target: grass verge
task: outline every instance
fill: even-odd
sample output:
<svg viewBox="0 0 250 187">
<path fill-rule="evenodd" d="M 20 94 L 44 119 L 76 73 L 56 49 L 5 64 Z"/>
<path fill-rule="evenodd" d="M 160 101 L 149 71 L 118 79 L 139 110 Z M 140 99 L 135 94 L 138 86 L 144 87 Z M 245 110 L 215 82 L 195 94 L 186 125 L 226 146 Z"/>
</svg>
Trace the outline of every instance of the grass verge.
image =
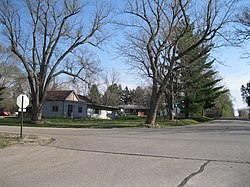
<svg viewBox="0 0 250 187">
<path fill-rule="evenodd" d="M 21 139 L 19 134 L 9 133 L 4 133 L 0 132 L 0 148 L 3 148 L 11 146 L 29 146 L 40 145 L 44 145 L 49 143 L 53 141 L 54 139 L 49 137 L 45 137 L 29 135 L 23 135 L 23 136 Z"/>
<path fill-rule="evenodd" d="M 113 120 L 102 120 L 86 119 L 82 119 L 60 118 L 54 118 L 44 119 L 42 124 L 34 124 L 30 123 L 30 119 L 25 119 L 24 122 L 24 126 L 29 127 L 43 127 L 64 128 L 118 128 L 138 128 L 138 125 L 144 123 L 146 119 L 146 117 L 131 116 L 120 116 Z M 160 128 L 165 128 L 169 127 L 178 126 L 193 125 L 206 122 L 211 120 L 211 118 L 195 118 L 193 119 L 179 119 L 177 122 L 176 120 L 170 121 L 165 121 L 160 119 L 156 122 L 162 127 Z M 1 119 L 0 120 L 0 125 L 15 126 L 20 126 L 20 119 L 18 118 L 3 118 Z"/>
</svg>

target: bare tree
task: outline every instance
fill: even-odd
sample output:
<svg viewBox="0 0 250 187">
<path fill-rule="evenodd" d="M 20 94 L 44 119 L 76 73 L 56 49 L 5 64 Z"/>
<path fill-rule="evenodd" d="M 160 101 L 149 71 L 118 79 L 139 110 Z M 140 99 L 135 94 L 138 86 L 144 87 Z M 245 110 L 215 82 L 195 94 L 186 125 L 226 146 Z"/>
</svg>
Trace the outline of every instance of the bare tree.
<svg viewBox="0 0 250 187">
<path fill-rule="evenodd" d="M 129 61 L 132 66 L 140 70 L 140 72 L 146 76 L 151 78 L 152 82 L 152 94 L 150 104 L 150 109 L 145 123 L 152 125 L 155 123 L 158 106 L 162 96 L 167 88 L 175 71 L 179 68 L 178 63 L 180 59 L 199 46 L 210 41 L 217 36 L 222 28 L 227 22 L 229 17 L 231 8 L 234 4 L 234 0 L 224 1 L 222 5 L 218 0 L 209 0 L 205 3 L 188 0 L 129 0 L 126 7 L 125 12 L 128 16 L 127 21 L 122 23 L 124 26 L 128 26 L 129 31 L 126 33 L 127 43 L 121 48 L 121 52 Z M 188 29 L 189 25 L 194 22 L 198 37 L 199 38 L 191 43 L 179 52 L 179 41 L 183 38 Z"/>
<path fill-rule="evenodd" d="M 2 107 L 5 111 L 14 112 L 16 111 L 16 100 L 17 96 L 21 93 L 29 93 L 29 89 L 27 79 L 25 75 L 17 65 L 15 62 L 17 60 L 13 54 L 11 54 L 11 51 L 3 46 L 0 46 L 0 88 L 4 88 L 1 93 L 2 93 L 2 99 L 0 103 Z"/>
<path fill-rule="evenodd" d="M 73 76 L 69 76 L 67 81 L 64 78 L 64 85 L 70 89 L 76 90 L 78 92 L 77 93 L 85 95 L 87 94 L 92 84 L 93 84 L 98 81 L 98 76 L 100 76 L 102 71 L 100 67 L 100 61 L 94 57 L 96 55 L 87 49 L 83 49 L 85 50 L 80 50 L 78 54 L 75 57 L 76 62 L 82 62 L 84 63 L 84 67 L 79 74 L 78 77 Z M 76 71 L 78 67 L 75 66 L 75 62 L 73 64 L 71 59 L 69 59 L 67 63 L 67 66 L 70 71 Z M 85 81 L 80 81 L 78 80 L 79 78 Z"/>
<path fill-rule="evenodd" d="M 239 40 L 239 44 L 240 43 L 248 42 L 250 39 L 250 9 L 249 7 L 245 7 L 241 13 L 237 17 L 238 20 L 237 21 L 239 24 L 236 29 L 236 34 Z M 248 52 L 247 51 L 244 55 L 244 58 L 249 59 L 250 59 L 250 53 Z"/>
<path fill-rule="evenodd" d="M 240 24 L 242 26 L 237 28 L 237 33 L 239 37 L 240 35 L 240 39 L 243 41 L 246 40 L 250 40 L 250 9 L 249 7 L 245 7 L 240 15 L 236 16 L 238 17 L 238 21 Z"/>
<path fill-rule="evenodd" d="M 120 81 L 120 73 L 115 69 L 111 69 L 111 70 L 107 72 L 103 75 L 104 85 L 106 86 L 106 90 L 109 86 L 116 84 L 118 84 Z"/>
<path fill-rule="evenodd" d="M 40 120 L 47 93 L 53 80 L 58 76 L 63 74 L 76 77 L 86 82 L 85 77 L 81 77 L 81 72 L 90 70 L 93 73 L 95 73 L 90 65 L 91 59 L 87 59 L 83 56 L 81 57 L 79 50 L 85 50 L 81 47 L 90 45 L 98 48 L 109 35 L 103 31 L 105 27 L 109 22 L 110 6 L 106 4 L 90 4 L 86 1 L 68 0 L 59 1 L 53 0 L 26 0 L 19 2 L 8 0 L 2 0 L 0 4 L 0 21 L 6 41 L 10 46 L 12 51 L 23 65 L 26 71 L 31 91 L 31 99 L 33 110 L 32 118 L 33 122 Z M 88 10 L 86 6 L 91 6 Z M 94 12 L 84 12 L 90 10 Z"/>
</svg>

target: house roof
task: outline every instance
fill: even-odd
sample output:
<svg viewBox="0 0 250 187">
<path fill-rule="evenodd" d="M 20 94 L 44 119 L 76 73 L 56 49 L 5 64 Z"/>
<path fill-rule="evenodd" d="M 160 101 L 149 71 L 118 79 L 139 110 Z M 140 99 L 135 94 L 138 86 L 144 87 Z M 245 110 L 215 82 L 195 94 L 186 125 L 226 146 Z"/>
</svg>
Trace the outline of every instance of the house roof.
<svg viewBox="0 0 250 187">
<path fill-rule="evenodd" d="M 67 97 L 73 92 L 75 91 L 71 90 L 59 90 L 57 91 L 48 91 L 47 94 L 46 100 L 49 101 L 62 101 L 66 100 Z"/>
<path fill-rule="evenodd" d="M 87 103 L 95 103 L 87 97 L 82 95 L 78 95 L 72 90 L 57 90 L 55 91 L 48 91 L 46 100 L 49 101 L 65 101 L 70 95 L 70 94 L 74 93 L 74 94 L 79 101 Z"/>
<path fill-rule="evenodd" d="M 94 103 L 94 101 L 93 101 L 87 97 L 82 95 L 77 95 L 80 100 L 88 103 Z"/>
<path fill-rule="evenodd" d="M 92 104 L 89 103 L 88 106 L 90 108 L 96 109 L 109 110 L 118 110 L 118 108 L 116 107 L 102 105 Z"/>
</svg>

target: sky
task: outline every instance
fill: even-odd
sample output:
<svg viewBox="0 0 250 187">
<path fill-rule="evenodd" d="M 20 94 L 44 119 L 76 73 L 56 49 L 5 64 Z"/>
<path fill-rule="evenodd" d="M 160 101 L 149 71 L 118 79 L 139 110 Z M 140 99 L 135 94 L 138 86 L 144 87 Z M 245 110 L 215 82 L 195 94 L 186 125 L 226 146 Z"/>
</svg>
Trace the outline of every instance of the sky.
<svg viewBox="0 0 250 187">
<path fill-rule="evenodd" d="M 250 80 L 250 59 L 247 60 L 243 58 L 242 59 L 245 49 L 250 48 L 250 42 L 248 46 L 244 46 L 239 48 L 233 47 L 224 48 L 220 50 L 220 56 L 219 58 L 223 60 L 224 65 L 220 64 L 216 64 L 215 68 L 216 68 L 223 79 L 222 81 L 228 89 L 229 89 L 232 96 L 234 107 L 236 110 L 241 108 L 245 108 L 247 105 L 243 102 L 240 91 L 241 85 L 246 85 Z"/>
</svg>

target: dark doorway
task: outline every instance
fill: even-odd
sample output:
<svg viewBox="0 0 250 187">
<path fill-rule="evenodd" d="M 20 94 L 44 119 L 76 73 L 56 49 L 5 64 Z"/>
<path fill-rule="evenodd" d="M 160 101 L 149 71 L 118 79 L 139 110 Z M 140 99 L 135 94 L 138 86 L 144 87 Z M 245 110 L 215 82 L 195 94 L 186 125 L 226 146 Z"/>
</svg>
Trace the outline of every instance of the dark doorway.
<svg viewBox="0 0 250 187">
<path fill-rule="evenodd" d="M 68 105 L 68 117 L 73 117 L 73 105 Z"/>
</svg>

